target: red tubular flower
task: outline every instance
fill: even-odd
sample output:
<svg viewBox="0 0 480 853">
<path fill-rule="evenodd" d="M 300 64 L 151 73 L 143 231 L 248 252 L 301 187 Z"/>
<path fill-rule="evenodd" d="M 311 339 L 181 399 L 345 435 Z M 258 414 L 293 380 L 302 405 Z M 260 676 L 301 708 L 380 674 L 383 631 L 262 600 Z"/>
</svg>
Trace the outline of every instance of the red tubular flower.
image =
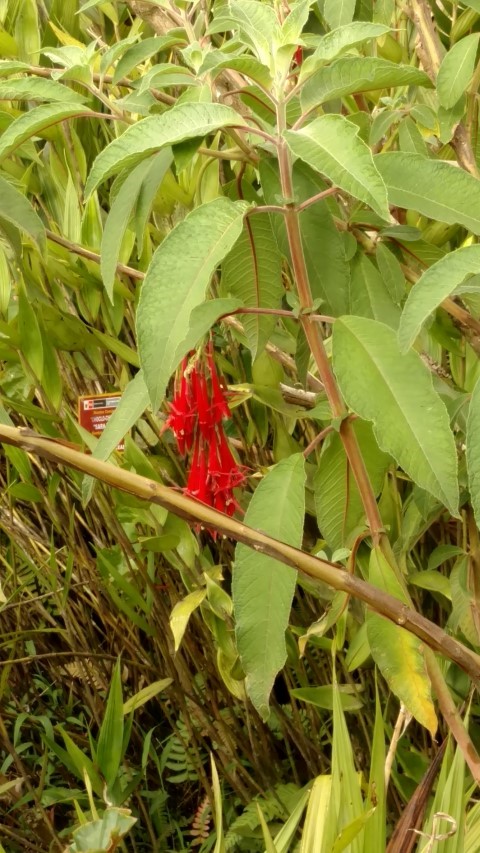
<svg viewBox="0 0 480 853">
<path fill-rule="evenodd" d="M 175 392 L 166 424 L 174 432 L 180 453 L 184 455 L 193 450 L 185 492 L 200 501 L 232 516 L 238 505 L 232 490 L 244 483 L 245 475 L 233 456 L 224 432 L 222 420 L 231 416 L 224 389 L 218 375 L 210 343 L 206 351 L 206 360 L 199 357 L 192 368 L 188 366 L 188 359 L 184 358 L 175 387 Z"/>
</svg>

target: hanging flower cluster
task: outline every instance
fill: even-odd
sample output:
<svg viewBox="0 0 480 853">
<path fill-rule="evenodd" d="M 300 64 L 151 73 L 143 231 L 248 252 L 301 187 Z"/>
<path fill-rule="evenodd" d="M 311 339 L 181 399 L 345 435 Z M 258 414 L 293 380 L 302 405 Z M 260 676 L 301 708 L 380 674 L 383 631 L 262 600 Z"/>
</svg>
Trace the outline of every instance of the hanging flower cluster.
<svg viewBox="0 0 480 853">
<path fill-rule="evenodd" d="M 200 501 L 232 516 L 238 505 L 232 491 L 244 482 L 245 476 L 232 455 L 223 427 L 223 420 L 231 416 L 225 393 L 218 376 L 210 343 L 203 354 L 190 364 L 188 358 L 184 359 L 176 379 L 174 396 L 166 424 L 173 432 L 177 441 L 179 452 L 184 456 L 190 455 L 190 468 L 185 492 Z"/>
</svg>

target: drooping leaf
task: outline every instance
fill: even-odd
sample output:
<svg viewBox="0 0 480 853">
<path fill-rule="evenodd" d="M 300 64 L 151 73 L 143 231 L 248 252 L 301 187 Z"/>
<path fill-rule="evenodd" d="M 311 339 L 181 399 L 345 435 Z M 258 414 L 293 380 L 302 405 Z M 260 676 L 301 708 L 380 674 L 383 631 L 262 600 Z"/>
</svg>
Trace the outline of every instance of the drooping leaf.
<svg viewBox="0 0 480 853">
<path fill-rule="evenodd" d="M 57 123 L 79 115 L 88 114 L 89 109 L 78 104 L 66 104 L 60 106 L 54 103 L 39 106 L 22 114 L 10 124 L 0 137 L 0 162 L 24 142 L 33 136 L 38 135 L 48 128 Z"/>
<path fill-rule="evenodd" d="M 321 299 L 321 310 L 338 317 L 348 311 L 348 289 L 350 270 L 345 254 L 345 243 L 336 227 L 326 201 L 319 201 L 300 212 L 299 217 L 303 248 L 313 299 Z M 293 168 L 293 182 L 295 197 L 298 202 L 302 202 L 324 190 L 327 184 L 308 166 L 300 161 L 296 161 Z M 277 162 L 272 158 L 261 159 L 260 170 L 263 192 L 267 204 L 276 204 L 281 193 Z M 289 249 L 283 216 L 271 216 L 280 249 L 285 256 L 289 257 Z"/>
<path fill-rule="evenodd" d="M 367 40 L 379 37 L 390 31 L 390 28 L 383 24 L 355 21 L 351 23 L 337 28 L 323 36 L 318 46 L 312 54 L 304 60 L 300 71 L 299 80 L 300 84 L 308 77 L 321 65 L 334 59 L 344 51 L 356 46 Z"/>
<path fill-rule="evenodd" d="M 242 233 L 235 245 L 222 264 L 222 284 L 225 291 L 240 300 L 245 307 L 262 308 L 280 308 L 284 290 L 282 280 L 281 257 L 272 229 L 269 216 L 265 214 L 258 214 L 245 221 Z M 262 352 L 276 324 L 276 316 L 246 314 L 241 318 L 251 351 L 253 360 Z"/>
<path fill-rule="evenodd" d="M 298 131 L 286 131 L 284 135 L 288 144 L 294 155 L 299 157 L 342 189 L 354 197 L 368 204 L 384 219 L 390 219 L 385 185 L 374 165 L 372 155 L 367 145 L 360 139 L 358 126 L 339 115 L 330 114 L 321 116 Z"/>
<path fill-rule="evenodd" d="M 426 159 L 418 154 L 399 152 L 390 152 L 374 156 L 375 163 L 386 185 L 390 204 L 417 211 L 427 217 L 451 224 L 460 224 L 480 236 L 480 180 L 463 170 L 445 161 Z"/>
<path fill-rule="evenodd" d="M 186 103 L 177 106 L 160 115 L 150 116 L 131 126 L 118 138 L 104 148 L 94 162 L 85 187 L 85 196 L 91 194 L 101 182 L 122 169 L 135 164 L 142 159 L 164 147 L 178 143 L 188 139 L 201 138 L 223 127 L 244 123 L 241 116 L 229 107 L 221 104 Z"/>
<path fill-rule="evenodd" d="M 7 180 L 0 176 L 0 217 L 1 217 L 28 235 L 37 244 L 40 249 L 44 249 L 46 240 L 45 233 L 45 228 L 40 218 L 33 208 L 28 199 Z"/>
<path fill-rule="evenodd" d="M 247 691 L 254 705 L 265 720 L 268 716 L 269 696 L 276 676 L 286 660 L 285 634 L 288 624 L 291 604 L 295 588 L 296 575 L 293 570 L 270 557 L 239 543 L 236 548 L 232 590 L 235 615 L 237 644 L 246 680 Z M 299 547 L 302 541 L 305 504 L 305 461 L 301 453 L 288 456 L 271 469 L 256 489 L 245 515 L 245 523 L 293 546 Z"/>
<path fill-rule="evenodd" d="M 147 38 L 128 48 L 118 62 L 113 75 L 113 83 L 116 84 L 124 77 L 128 76 L 133 69 L 137 68 L 140 64 L 153 56 L 160 51 L 167 50 L 176 45 L 185 43 L 180 30 L 174 35 L 158 36 Z"/>
<path fill-rule="evenodd" d="M 454 516 L 458 513 L 458 493 L 456 448 L 445 405 L 433 388 L 431 373 L 414 350 L 403 355 L 399 349 L 395 332 L 384 324 L 360 317 L 344 317 L 335 323 L 333 335 L 333 363 L 339 384 L 349 406 L 362 418 L 373 421 L 375 434 L 380 447 L 391 454 L 412 480 L 443 502 Z"/>
<path fill-rule="evenodd" d="M 174 639 L 174 645 L 175 653 L 179 649 L 190 618 L 193 612 L 199 607 L 206 597 L 207 592 L 205 588 L 201 588 L 193 591 L 176 603 L 172 611 L 169 622 Z"/>
<path fill-rule="evenodd" d="M 398 333 L 399 344 L 403 352 L 412 346 L 424 323 L 432 313 L 468 276 L 480 273 L 480 245 L 470 245 L 458 249 L 448 254 L 427 269 L 411 290 L 404 307 L 401 318 Z"/>
<path fill-rule="evenodd" d="M 396 694 L 412 715 L 434 735 L 437 728 L 437 721 L 431 695 L 430 683 L 427 675 L 421 641 L 411 633 L 374 612 L 369 610 L 366 615 L 368 638 L 372 655 L 392 691 Z M 379 549 L 375 549 L 371 551 L 369 574 L 369 581 L 377 588 L 392 595 L 407 605 L 408 599 L 393 570 Z"/>
<path fill-rule="evenodd" d="M 188 335 L 191 311 L 205 298 L 206 289 L 216 268 L 236 242 L 241 232 L 244 216 L 249 206 L 244 202 L 233 202 L 225 198 L 219 198 L 195 209 L 169 233 L 154 255 L 143 284 L 137 314 L 137 333 L 140 359 L 153 408 L 157 408 L 162 401 L 169 378 L 181 359 L 192 346 Z"/>
<path fill-rule="evenodd" d="M 346 456 L 340 436 L 336 432 L 324 446 L 314 478 L 314 494 L 318 525 L 322 536 L 333 550 L 351 545 L 354 538 L 365 526 L 365 512 L 351 468 L 348 466 Z M 370 424 L 364 421 L 356 420 L 354 428 L 374 493 L 378 495 L 382 488 L 386 471 L 391 458 L 379 449 Z"/>
<path fill-rule="evenodd" d="M 418 69 L 373 57 L 357 58 L 344 57 L 338 59 L 329 66 L 318 70 L 306 81 L 301 93 L 301 103 L 303 111 L 307 111 L 318 105 L 330 100 L 343 97 L 350 94 L 403 86 L 417 85 L 431 88 L 432 84 L 428 75 Z"/>
<path fill-rule="evenodd" d="M 446 109 L 453 107 L 466 91 L 473 74 L 480 35 L 479 33 L 472 33 L 454 44 L 443 59 L 438 72 L 436 83 L 437 92 L 440 104 Z"/>
</svg>

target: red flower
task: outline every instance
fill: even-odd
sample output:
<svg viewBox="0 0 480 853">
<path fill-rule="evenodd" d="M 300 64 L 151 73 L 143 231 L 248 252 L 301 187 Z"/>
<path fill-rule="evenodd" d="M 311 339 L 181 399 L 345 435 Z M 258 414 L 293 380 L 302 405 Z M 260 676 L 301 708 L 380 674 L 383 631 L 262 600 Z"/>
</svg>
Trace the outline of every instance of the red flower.
<svg viewBox="0 0 480 853">
<path fill-rule="evenodd" d="M 243 484 L 245 475 L 233 456 L 224 431 L 222 420 L 231 416 L 224 388 L 218 376 L 210 343 L 206 350 L 206 358 L 198 357 L 193 366 L 189 366 L 187 357 L 183 361 L 175 385 L 174 399 L 170 405 L 170 412 L 166 422 L 166 428 L 171 428 L 175 435 L 180 453 L 184 455 L 192 451 L 188 476 L 185 492 L 200 501 L 232 516 L 239 507 L 232 490 Z"/>
</svg>

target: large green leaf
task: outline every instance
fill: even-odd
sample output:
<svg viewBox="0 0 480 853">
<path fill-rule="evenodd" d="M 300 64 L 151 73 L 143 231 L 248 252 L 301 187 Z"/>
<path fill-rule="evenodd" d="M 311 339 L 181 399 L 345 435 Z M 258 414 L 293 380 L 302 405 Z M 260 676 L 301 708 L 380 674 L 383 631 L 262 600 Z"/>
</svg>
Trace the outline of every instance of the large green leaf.
<svg viewBox="0 0 480 853">
<path fill-rule="evenodd" d="M 25 141 L 35 135 L 39 135 L 46 129 L 63 120 L 90 112 L 87 108 L 77 104 L 70 104 L 60 105 L 52 103 L 39 106 L 20 115 L 3 133 L 0 138 L 0 162 Z"/>
<path fill-rule="evenodd" d="M 307 80 L 301 92 L 301 103 L 303 111 L 307 111 L 318 105 L 335 98 L 340 98 L 350 94 L 403 86 L 417 85 L 428 87 L 432 86 L 430 79 L 424 72 L 410 66 L 405 66 L 379 58 L 371 57 L 352 58 L 345 57 L 337 60 L 327 67 L 319 69 Z"/>
<path fill-rule="evenodd" d="M 285 637 L 296 580 L 296 572 L 272 558 L 240 543 L 236 546 L 233 580 L 233 596 L 238 650 L 246 677 L 247 691 L 254 705 L 265 720 L 269 716 L 268 701 L 275 677 L 285 663 L 286 657 Z M 271 469 L 256 489 L 245 515 L 245 523 L 295 547 L 300 547 L 302 541 L 305 505 L 305 461 L 302 454 L 292 454 Z"/>
<path fill-rule="evenodd" d="M 246 202 L 233 202 L 225 198 L 219 198 L 195 209 L 169 233 L 154 255 L 142 286 L 137 315 L 137 332 L 140 360 L 154 410 L 161 404 L 169 378 L 176 366 L 192 345 L 188 335 L 191 311 L 205 298 L 206 289 L 217 266 L 223 259 L 241 234 L 244 215 L 248 208 Z"/>
<path fill-rule="evenodd" d="M 126 178 L 119 191 L 112 203 L 104 227 L 101 246 L 101 272 L 106 291 L 111 301 L 113 301 L 113 291 L 117 265 L 119 260 L 122 243 L 128 223 L 144 182 L 152 167 L 152 159 L 148 159 L 139 163 Z M 166 149 L 155 156 L 162 160 L 161 168 L 164 175 L 172 161 L 172 154 L 170 149 Z"/>
<path fill-rule="evenodd" d="M 375 156 L 375 163 L 386 184 L 390 204 L 407 209 L 412 209 L 428 217 L 450 224 L 460 224 L 480 236 L 480 180 L 463 170 L 448 162 L 425 158 L 418 154 L 399 152 L 390 152 Z"/>
<path fill-rule="evenodd" d="M 468 276 L 480 273 L 480 245 L 472 245 L 463 247 L 446 255 L 426 270 L 410 292 L 404 307 L 398 332 L 399 345 L 404 352 L 413 344 L 423 325 L 430 315 Z"/>
<path fill-rule="evenodd" d="M 62 102 L 68 104 L 76 103 L 81 104 L 85 102 L 85 97 L 68 87 L 56 81 L 39 77 L 29 76 L 28 77 L 5 80 L 0 81 L 0 101 L 4 100 L 7 101 L 13 100 L 21 101 L 25 100 L 30 101 L 37 100 Z"/>
<path fill-rule="evenodd" d="M 348 288 L 350 271 L 345 252 L 345 243 L 342 235 L 336 228 L 327 201 L 320 201 L 308 207 L 299 214 L 300 226 L 304 254 L 313 298 L 322 300 L 322 310 L 335 316 L 348 312 Z M 317 173 L 301 161 L 297 161 L 293 168 L 293 182 L 295 198 L 299 203 L 326 189 L 326 185 Z M 260 173 L 265 200 L 267 204 L 276 204 L 281 191 L 277 162 L 272 158 L 264 158 L 260 164 Z M 283 216 L 271 216 L 280 249 L 285 256 L 289 255 L 288 243 Z"/>
<path fill-rule="evenodd" d="M 124 718 L 123 711 L 123 701 L 121 675 L 121 661 L 117 660 L 113 672 L 104 715 L 98 738 L 97 749 L 97 761 L 99 769 L 108 787 L 114 784 L 121 764 L 123 749 Z"/>
<path fill-rule="evenodd" d="M 473 391 L 470 403 L 467 423 L 466 440 L 466 456 L 470 495 L 477 525 L 480 529 L 480 380 L 477 382 Z"/>
<path fill-rule="evenodd" d="M 9 182 L 0 176 L 0 217 L 4 219 L 25 233 L 42 249 L 44 249 L 46 240 L 45 232 L 45 228 L 41 220 L 26 197 Z"/>
<path fill-rule="evenodd" d="M 303 160 L 338 186 L 354 197 L 368 204 L 384 219 L 390 219 L 386 190 L 383 180 L 375 167 L 370 149 L 358 136 L 359 130 L 358 126 L 339 115 L 330 114 L 321 116 L 299 131 L 286 131 L 284 135 L 293 154 Z"/>
<path fill-rule="evenodd" d="M 273 7 L 268 4 L 259 2 L 255 0 L 242 0 L 238 2 L 232 0 L 229 4 L 220 6 L 212 24 L 209 28 L 208 33 L 227 31 L 232 29 L 240 31 L 243 40 L 249 44 L 260 61 L 268 67 L 270 67 L 273 43 L 281 43 L 281 31 L 279 22 Z"/>
<path fill-rule="evenodd" d="M 127 76 L 143 62 L 159 52 L 184 42 L 180 29 L 175 35 L 168 35 L 161 37 L 156 36 L 144 39 L 138 43 L 128 48 L 118 62 L 113 77 L 113 83 L 116 84 L 123 77 Z"/>
<path fill-rule="evenodd" d="M 331 28 L 334 29 L 343 25 L 349 24 L 352 20 L 355 12 L 356 0 L 325 0 L 323 11 L 324 16 Z"/>
<path fill-rule="evenodd" d="M 462 96 L 466 90 L 473 74 L 480 35 L 479 33 L 473 33 L 458 41 L 448 52 L 443 59 L 438 72 L 436 83 L 437 92 L 440 104 L 446 109 L 453 107 Z"/>
<path fill-rule="evenodd" d="M 245 222 L 242 234 L 222 264 L 222 283 L 224 291 L 239 299 L 245 306 L 257 308 L 280 308 L 284 290 L 282 280 L 281 257 L 272 229 L 269 216 L 265 214 L 252 216 Z M 246 314 L 241 318 L 253 358 L 263 350 L 276 324 L 276 316 Z"/>
<path fill-rule="evenodd" d="M 244 120 L 231 108 L 221 104 L 185 103 L 177 106 L 160 115 L 148 117 L 128 128 L 122 136 L 112 142 L 101 151 L 94 162 L 85 187 L 86 197 L 103 181 L 113 174 L 128 166 L 132 165 L 163 147 L 194 138 L 201 138 L 228 125 L 243 124 Z"/>
<path fill-rule="evenodd" d="M 385 323 L 393 328 L 397 329 L 400 318 L 400 309 L 393 301 L 386 287 L 378 270 L 363 252 L 358 252 L 351 264 L 350 299 L 350 313 L 355 315 L 369 317 Z"/>
<path fill-rule="evenodd" d="M 421 641 L 410 632 L 372 611 L 368 610 L 366 615 L 368 639 L 372 655 L 392 691 L 403 703 L 411 714 L 434 735 L 437 728 L 437 721 L 431 695 L 430 683 L 427 674 Z M 394 596 L 408 606 L 409 601 L 393 570 L 379 549 L 375 549 L 371 552 L 369 572 L 369 582 L 380 590 Z"/>
<path fill-rule="evenodd" d="M 336 321 L 333 334 L 333 363 L 339 384 L 349 406 L 362 418 L 373 421 L 375 434 L 381 448 L 392 455 L 413 481 L 442 501 L 454 516 L 458 514 L 458 492 L 456 447 L 449 423 L 449 416 L 444 403 L 434 390 L 431 375 L 419 356 L 412 350 L 402 356 L 395 332 L 384 324 L 368 319 L 352 316 Z"/>
<path fill-rule="evenodd" d="M 344 51 L 367 40 L 379 37 L 389 32 L 390 28 L 383 24 L 357 21 L 337 28 L 323 36 L 318 46 L 312 54 L 304 60 L 300 70 L 299 80 L 301 84 L 308 77 L 321 65 L 332 60 Z"/>
<path fill-rule="evenodd" d="M 353 474 L 349 466 L 340 436 L 336 432 L 324 446 L 314 478 L 314 492 L 318 526 L 322 537 L 333 550 L 352 545 L 353 538 L 365 528 L 365 510 Z M 376 495 L 381 491 L 386 471 L 391 458 L 380 450 L 373 434 L 371 423 L 358 420 L 353 425 L 373 490 Z"/>
</svg>

